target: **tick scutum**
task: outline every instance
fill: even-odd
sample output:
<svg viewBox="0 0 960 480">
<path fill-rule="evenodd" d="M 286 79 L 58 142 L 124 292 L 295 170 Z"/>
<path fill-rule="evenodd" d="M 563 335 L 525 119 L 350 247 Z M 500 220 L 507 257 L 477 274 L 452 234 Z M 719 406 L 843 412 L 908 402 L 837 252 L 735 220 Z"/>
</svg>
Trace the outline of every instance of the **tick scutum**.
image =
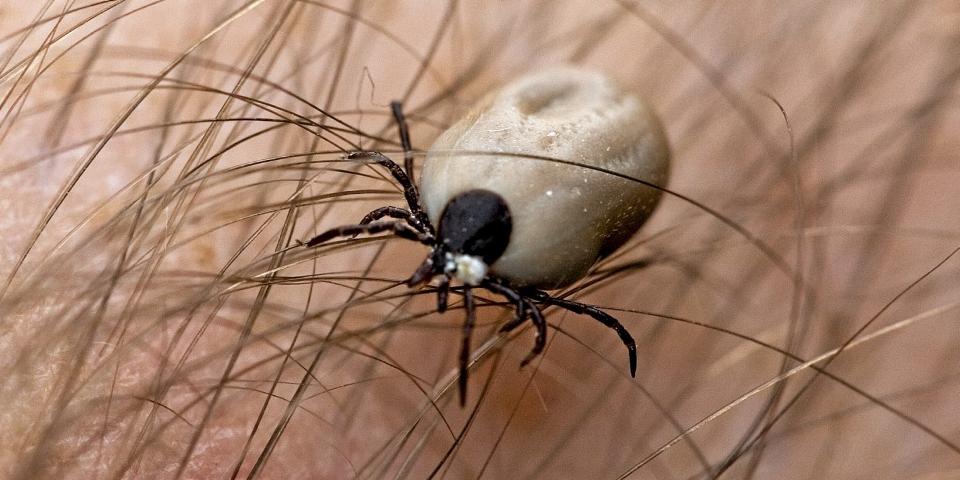
<svg viewBox="0 0 960 480">
<path fill-rule="evenodd" d="M 489 266 L 502 255 L 508 246 L 512 229 L 512 221 L 509 209 L 501 196 L 488 190 L 477 189 L 464 192 L 451 199 L 444 209 L 439 224 L 439 235 L 449 252 L 464 254 L 479 257 Z"/>
</svg>

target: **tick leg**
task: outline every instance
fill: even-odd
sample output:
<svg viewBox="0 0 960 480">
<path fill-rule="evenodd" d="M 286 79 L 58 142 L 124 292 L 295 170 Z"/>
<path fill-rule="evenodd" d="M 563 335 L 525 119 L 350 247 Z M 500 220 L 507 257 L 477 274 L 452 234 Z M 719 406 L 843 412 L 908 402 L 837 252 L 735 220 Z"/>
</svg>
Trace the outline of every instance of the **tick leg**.
<svg viewBox="0 0 960 480">
<path fill-rule="evenodd" d="M 507 333 L 513 330 L 523 323 L 526 319 L 527 314 L 526 310 L 527 306 L 520 294 L 514 290 L 501 284 L 490 281 L 486 281 L 482 284 L 485 288 L 503 296 L 516 307 L 516 316 L 510 321 L 504 324 L 500 329 L 500 333 Z"/>
<path fill-rule="evenodd" d="M 419 232 L 402 222 L 380 222 L 361 225 L 347 225 L 334 228 L 320 234 L 314 237 L 304 244 L 307 247 L 313 247 L 335 238 L 341 237 L 354 236 L 362 233 L 369 234 L 381 233 L 386 231 L 392 233 L 398 237 L 415 241 L 428 245 L 430 244 L 431 237 L 423 233 Z"/>
<path fill-rule="evenodd" d="M 525 366 L 537 356 L 542 353 L 546 345 L 547 329 L 547 323 L 542 313 L 538 307 L 531 302 L 523 300 L 529 304 L 532 321 L 536 328 L 536 334 L 534 347 L 521 362 L 520 367 L 522 368 Z"/>
<path fill-rule="evenodd" d="M 367 224 L 385 217 L 404 220 L 412 227 L 418 231 L 426 233 L 426 230 L 417 218 L 408 210 L 393 206 L 385 206 L 373 210 L 362 218 L 359 224 Z"/>
<path fill-rule="evenodd" d="M 368 158 L 386 168 L 403 189 L 404 196 L 410 210 L 420 223 L 426 227 L 429 234 L 434 234 L 433 229 L 425 212 L 419 202 L 419 194 L 417 189 L 410 177 L 404 172 L 402 168 L 389 158 L 378 152 L 359 151 L 361 152 L 353 152 L 347 155 L 347 159 L 357 159 Z"/>
<path fill-rule="evenodd" d="M 534 291 L 532 296 L 543 303 L 550 304 L 578 314 L 585 314 L 590 316 L 606 326 L 614 330 L 619 336 L 628 351 L 631 376 L 635 377 L 637 360 L 635 340 L 617 319 L 596 307 L 576 302 L 553 297 L 541 291 Z"/>
<path fill-rule="evenodd" d="M 408 127 L 405 117 L 402 110 L 402 103 L 394 100 L 391 104 L 391 109 L 398 128 L 399 135 L 404 155 L 404 168 L 408 177 L 413 178 L 413 162 L 412 145 L 410 139 Z"/>
<path fill-rule="evenodd" d="M 470 357 L 470 348 L 472 332 L 476 318 L 475 305 L 472 289 L 468 287 L 464 289 L 464 303 L 466 314 L 466 318 L 462 330 L 462 343 L 460 355 L 460 372 L 458 380 L 460 399 L 460 406 L 465 407 L 468 381 L 468 365 Z"/>
<path fill-rule="evenodd" d="M 429 282 L 435 276 L 443 273 L 443 254 L 442 249 L 434 248 L 432 253 L 417 269 L 406 282 L 409 287 L 413 288 Z M 432 247 L 434 245 L 427 245 Z"/>
<path fill-rule="evenodd" d="M 450 277 L 447 275 L 443 275 L 440 280 L 437 289 L 437 309 L 439 313 L 443 313 L 446 311 L 448 304 L 448 300 L 450 281 Z"/>
<path fill-rule="evenodd" d="M 500 330 L 501 333 L 509 332 L 516 328 L 526 320 L 528 310 L 536 330 L 536 335 L 534 347 L 525 357 L 521 362 L 520 367 L 524 367 L 537 356 L 542 353 L 546 345 L 547 329 L 547 324 L 539 308 L 516 291 L 504 285 L 489 281 L 484 283 L 484 287 L 504 296 L 512 303 L 516 305 L 516 317 L 502 326 Z"/>
<path fill-rule="evenodd" d="M 515 302 L 516 312 L 515 318 L 501 326 L 500 333 L 509 333 L 520 325 L 526 320 L 527 314 L 527 303 L 520 299 Z"/>
</svg>

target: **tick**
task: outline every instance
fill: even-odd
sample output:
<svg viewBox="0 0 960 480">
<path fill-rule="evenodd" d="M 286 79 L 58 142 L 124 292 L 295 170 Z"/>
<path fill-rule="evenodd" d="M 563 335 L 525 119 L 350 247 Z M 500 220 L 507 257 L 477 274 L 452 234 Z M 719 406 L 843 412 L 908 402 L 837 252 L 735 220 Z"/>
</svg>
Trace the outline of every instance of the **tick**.
<svg viewBox="0 0 960 480">
<path fill-rule="evenodd" d="M 657 185 L 664 185 L 669 169 L 669 151 L 661 125 L 650 108 L 637 96 L 626 92 L 602 74 L 568 66 L 523 76 L 484 98 L 472 111 L 439 136 L 425 157 L 419 188 L 413 181 L 414 163 L 408 128 L 399 102 L 391 103 L 404 153 L 404 167 L 379 152 L 361 151 L 348 154 L 347 159 L 365 160 L 385 167 L 402 188 L 407 207 L 386 206 L 373 210 L 358 223 L 327 230 L 304 244 L 311 248 L 335 238 L 387 232 L 429 247 L 426 259 L 405 283 L 413 289 L 437 279 L 437 311 L 445 312 L 453 279 L 463 284 L 464 317 L 458 384 L 461 405 L 465 404 L 472 329 L 476 318 L 473 288 L 482 288 L 503 297 L 515 307 L 515 317 L 499 329 L 508 333 L 530 319 L 536 331 L 533 349 L 521 361 L 522 368 L 545 349 L 548 327 L 541 309 L 550 305 L 591 317 L 615 331 L 627 349 L 631 376 L 636 375 L 636 342 L 624 326 L 614 317 L 591 305 L 553 296 L 546 291 L 565 287 L 584 277 L 595 263 L 623 245 L 644 223 L 658 204 L 661 190 L 596 170 L 543 159 L 553 158 L 616 172 Z"/>
</svg>

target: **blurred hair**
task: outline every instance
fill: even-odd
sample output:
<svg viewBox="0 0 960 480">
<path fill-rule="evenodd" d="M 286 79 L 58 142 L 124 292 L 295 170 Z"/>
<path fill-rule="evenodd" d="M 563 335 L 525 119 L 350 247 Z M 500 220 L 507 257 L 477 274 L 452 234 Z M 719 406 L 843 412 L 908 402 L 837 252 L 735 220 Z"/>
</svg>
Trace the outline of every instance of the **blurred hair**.
<svg viewBox="0 0 960 480">
<path fill-rule="evenodd" d="M 289 0 L 114 0 L 86 2 L 46 0 L 0 6 L 0 362 L 0 476 L 7 478 L 347 478 L 946 478 L 960 473 L 960 362 L 956 249 L 960 242 L 957 152 L 960 9 L 949 2 L 588 2 L 389 2 Z M 383 171 L 344 159 L 350 150 L 377 150 L 398 159 L 398 139 L 387 103 L 403 101 L 419 161 L 435 137 L 487 92 L 515 76 L 562 63 L 598 68 L 646 97 L 663 122 L 674 153 L 669 193 L 643 231 L 564 294 L 598 305 L 624 322 L 640 345 L 637 379 L 630 379 L 618 338 L 591 320 L 549 309 L 550 336 L 545 354 L 519 370 L 534 333 L 527 326 L 506 337 L 496 331 L 513 313 L 494 296 L 482 294 L 467 408 L 456 402 L 455 376 L 462 310 L 456 290 L 450 312 L 438 315 L 430 288 L 414 292 L 401 283 L 423 259 L 424 247 L 384 237 L 356 238 L 309 250 L 297 244 L 328 227 L 356 221 L 373 207 L 402 203 L 401 191 Z"/>
</svg>

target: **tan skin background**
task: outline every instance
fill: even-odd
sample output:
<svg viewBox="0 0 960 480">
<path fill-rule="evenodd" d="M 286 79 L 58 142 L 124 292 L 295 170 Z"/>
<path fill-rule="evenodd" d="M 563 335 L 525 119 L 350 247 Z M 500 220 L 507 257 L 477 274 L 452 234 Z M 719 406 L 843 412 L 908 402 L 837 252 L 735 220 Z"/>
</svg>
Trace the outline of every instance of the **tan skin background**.
<svg viewBox="0 0 960 480">
<path fill-rule="evenodd" d="M 0 476 L 7 478 L 540 478 L 954 478 L 960 475 L 960 328 L 957 323 L 959 258 L 947 258 L 960 243 L 958 105 L 960 10 L 954 2 L 453 2 L 186 1 L 0 2 L 0 323 Z M 700 204 L 670 195 L 634 240 L 566 294 L 610 309 L 638 339 L 639 370 L 631 380 L 624 349 L 612 332 L 588 318 L 551 310 L 548 351 L 525 369 L 517 367 L 534 340 L 530 328 L 499 338 L 496 329 L 512 315 L 504 305 L 482 304 L 467 407 L 460 408 L 453 383 L 463 314 L 456 292 L 452 310 L 440 316 L 429 288 L 417 296 L 399 283 L 424 259 L 425 247 L 380 237 L 306 251 L 295 243 L 385 204 L 403 204 L 395 184 L 378 169 L 339 161 L 346 150 L 379 149 L 399 159 L 396 132 L 386 104 L 400 98 L 408 111 L 415 147 L 422 148 L 486 91 L 517 75 L 561 62 L 598 68 L 647 97 L 662 119 L 675 154 L 669 189 Z"/>
</svg>

